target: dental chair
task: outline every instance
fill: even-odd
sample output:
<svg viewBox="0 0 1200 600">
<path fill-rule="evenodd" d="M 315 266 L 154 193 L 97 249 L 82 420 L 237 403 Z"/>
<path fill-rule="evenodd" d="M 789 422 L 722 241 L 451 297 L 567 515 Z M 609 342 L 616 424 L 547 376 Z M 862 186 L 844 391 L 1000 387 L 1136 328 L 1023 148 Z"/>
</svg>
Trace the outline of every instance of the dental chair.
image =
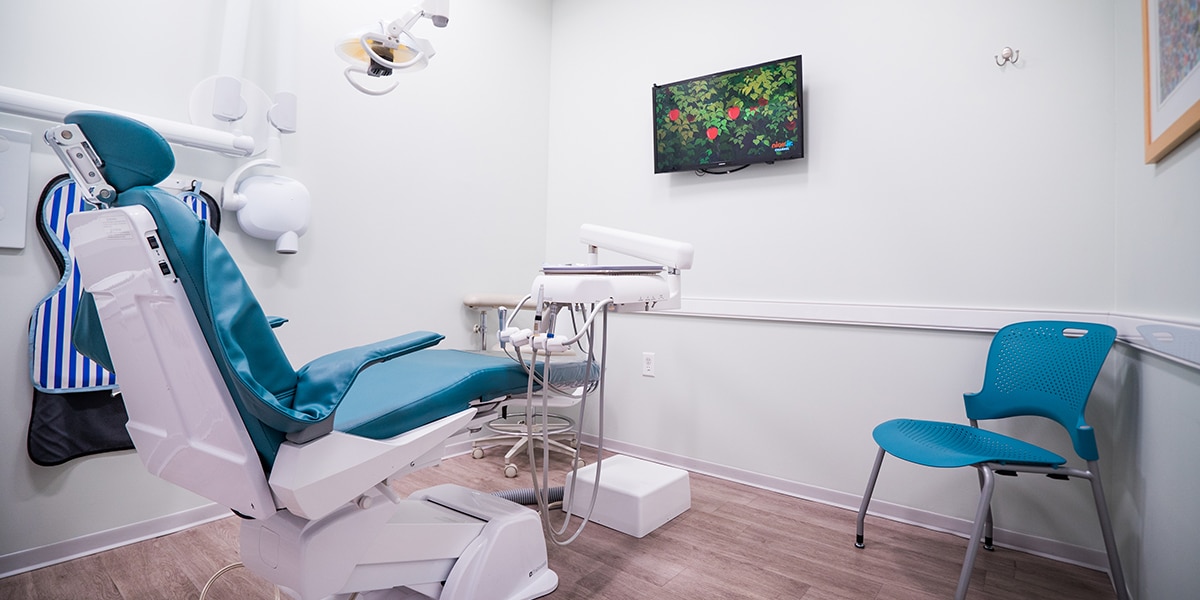
<svg viewBox="0 0 1200 600">
<path fill-rule="evenodd" d="M 128 429 L 138 455 L 150 472 L 231 509 L 241 517 L 240 554 L 245 566 L 296 599 L 341 598 L 529 599 L 545 595 L 557 588 L 557 576 L 549 567 L 538 513 L 507 500 L 454 485 L 435 486 L 400 499 L 388 482 L 441 460 L 448 437 L 466 429 L 477 411 L 470 403 L 525 391 L 528 381 L 522 366 L 501 357 L 432 348 L 443 336 L 423 331 L 322 356 L 295 371 L 271 329 L 280 321 L 267 317 L 220 240 L 176 198 L 154 186 L 172 171 L 175 159 L 166 141 L 144 124 L 111 114 L 86 112 L 69 114 L 63 127 L 49 133 L 72 161 L 91 153 L 105 181 L 87 183 L 113 206 L 72 214 L 69 224 L 85 293 L 73 336 L 80 350 L 118 374 L 129 417 Z M 85 180 L 97 174 L 85 165 L 72 174 Z"/>
</svg>

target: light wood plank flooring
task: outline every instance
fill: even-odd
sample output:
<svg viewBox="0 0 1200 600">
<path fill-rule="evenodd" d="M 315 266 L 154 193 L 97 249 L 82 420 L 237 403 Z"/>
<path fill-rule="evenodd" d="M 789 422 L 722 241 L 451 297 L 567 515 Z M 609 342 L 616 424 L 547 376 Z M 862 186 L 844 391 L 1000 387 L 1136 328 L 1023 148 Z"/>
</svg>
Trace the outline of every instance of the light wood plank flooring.
<svg viewBox="0 0 1200 600">
<path fill-rule="evenodd" d="M 855 513 L 701 475 L 691 475 L 692 509 L 639 540 L 592 523 L 575 543 L 565 547 L 549 546 L 549 562 L 560 578 L 560 586 L 548 599 L 652 599 L 675 600 L 740 599 L 882 599 L 899 600 L 952 598 L 967 540 L 872 517 L 867 522 L 867 549 L 854 549 Z M 237 561 L 237 517 L 230 517 L 191 529 L 0 580 L 0 598 L 12 600 L 123 599 L 196 599 L 206 580 L 222 566 Z M 972 599 L 1114 599 L 1107 574 L 1002 548 L 979 553 L 968 596 Z M 520 456 L 521 475 L 514 480 L 502 477 L 498 448 L 480 461 L 461 455 L 404 479 L 396 488 L 403 494 L 447 481 L 486 491 L 530 486 L 525 460 Z M 273 599 L 274 587 L 244 569 L 235 569 L 218 580 L 209 593 L 209 599 Z M 566 459 L 554 459 L 555 484 L 561 484 Z"/>
</svg>

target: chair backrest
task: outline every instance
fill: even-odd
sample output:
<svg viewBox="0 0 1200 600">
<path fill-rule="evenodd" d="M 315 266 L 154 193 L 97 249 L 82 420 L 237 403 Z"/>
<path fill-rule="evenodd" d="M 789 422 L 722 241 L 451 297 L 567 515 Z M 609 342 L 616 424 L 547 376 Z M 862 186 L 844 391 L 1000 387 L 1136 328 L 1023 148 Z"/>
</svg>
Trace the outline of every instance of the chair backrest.
<svg viewBox="0 0 1200 600">
<path fill-rule="evenodd" d="M 298 376 L 271 329 L 270 322 L 222 242 L 189 208 L 168 193 L 153 186 L 170 173 L 175 160 L 169 146 L 153 129 L 130 119 L 106 113 L 74 113 L 65 120 L 78 124 L 106 165 L 104 175 L 118 192 L 114 207 L 145 207 L 156 225 L 157 236 L 194 313 L 200 329 L 254 445 L 268 473 L 285 436 L 312 427 L 332 428 L 333 406 L 310 403 L 302 407 L 293 406 Z M 94 358 L 107 353 L 93 302 L 82 298 L 74 336 L 77 347 Z"/>
<path fill-rule="evenodd" d="M 260 455 L 252 442 L 229 388 L 213 357 L 180 280 L 186 275 L 176 270 L 174 260 L 164 252 L 159 228 L 144 206 L 78 212 L 70 216 L 69 227 L 75 239 L 75 253 L 85 289 L 89 316 L 78 318 L 75 333 L 79 350 L 92 353 L 95 359 L 120 373 L 121 388 L 129 418 L 126 427 L 143 464 L 153 474 L 243 514 L 261 519 L 274 513 L 275 504 Z M 108 338 L 95 334 L 101 324 Z"/>
<path fill-rule="evenodd" d="M 268 422 L 261 413 L 271 411 L 275 403 L 284 411 L 295 390 L 298 377 L 275 335 L 265 314 L 232 258 L 218 238 L 183 205 L 158 188 L 142 187 L 119 193 L 116 207 L 141 206 L 148 210 L 157 224 L 162 245 L 182 285 L 209 348 L 238 408 L 245 426 L 268 471 L 287 432 L 303 428 L 299 422 L 293 427 Z"/>
<path fill-rule="evenodd" d="M 996 419 L 1024 415 L 1034 415 L 1052 419 L 1064 427 L 1071 436 L 1076 453 L 1085 460 L 1096 460 L 1098 456 L 1093 429 L 1084 421 L 1084 412 L 1092 389 L 1116 336 L 1116 330 L 1109 325 L 1064 321 L 1033 321 L 1013 324 L 1002 328 L 993 338 L 989 351 L 983 388 L 979 393 L 965 395 L 967 417 L 975 420 Z"/>
</svg>

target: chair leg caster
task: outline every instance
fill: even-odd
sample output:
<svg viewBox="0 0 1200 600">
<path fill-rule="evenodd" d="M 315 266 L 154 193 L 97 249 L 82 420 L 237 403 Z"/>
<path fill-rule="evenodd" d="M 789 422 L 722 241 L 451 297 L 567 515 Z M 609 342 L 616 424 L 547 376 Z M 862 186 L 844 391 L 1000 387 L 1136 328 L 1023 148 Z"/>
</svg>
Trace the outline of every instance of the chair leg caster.
<svg viewBox="0 0 1200 600">
<path fill-rule="evenodd" d="M 516 466 L 512 464 L 504 465 L 504 474 L 506 478 L 516 478 L 518 474 L 518 470 Z"/>
<path fill-rule="evenodd" d="M 483 448 L 478 447 L 474 447 L 471 454 L 473 459 L 482 459 L 485 454 Z"/>
</svg>

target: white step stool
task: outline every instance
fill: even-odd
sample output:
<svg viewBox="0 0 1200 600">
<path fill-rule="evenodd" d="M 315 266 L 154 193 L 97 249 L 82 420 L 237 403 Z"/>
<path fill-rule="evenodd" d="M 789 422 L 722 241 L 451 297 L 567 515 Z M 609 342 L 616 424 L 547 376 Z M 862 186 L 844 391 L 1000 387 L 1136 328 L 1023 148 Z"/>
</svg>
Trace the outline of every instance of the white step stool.
<svg viewBox="0 0 1200 600">
<path fill-rule="evenodd" d="M 687 471 L 622 455 L 615 455 L 601 461 L 600 484 L 591 518 L 594 522 L 635 537 L 641 538 L 690 508 L 690 485 Z M 579 468 L 574 498 L 570 495 L 572 482 L 571 473 L 567 474 L 563 510 L 582 517 L 587 513 L 596 479 L 596 463 Z"/>
</svg>

